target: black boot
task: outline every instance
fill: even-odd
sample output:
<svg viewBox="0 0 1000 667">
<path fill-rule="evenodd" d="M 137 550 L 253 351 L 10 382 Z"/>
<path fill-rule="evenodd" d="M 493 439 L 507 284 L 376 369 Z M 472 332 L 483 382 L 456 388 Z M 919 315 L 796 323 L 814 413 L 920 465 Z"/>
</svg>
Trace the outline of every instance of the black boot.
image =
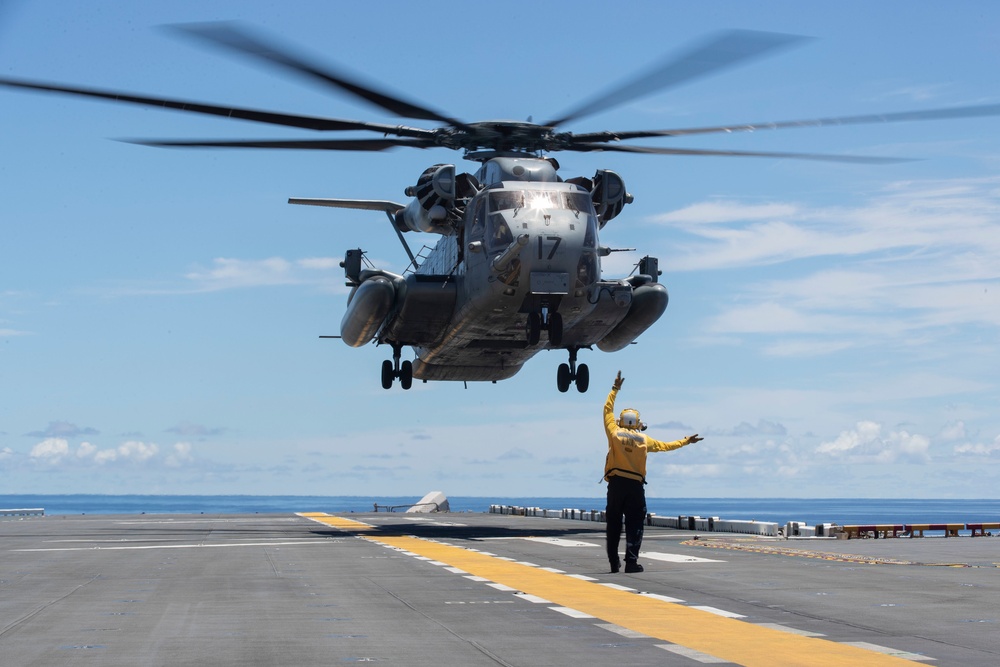
<svg viewBox="0 0 1000 667">
<path fill-rule="evenodd" d="M 644 567 L 636 561 L 626 560 L 625 567 L 625 573 L 639 573 L 644 571 Z"/>
<path fill-rule="evenodd" d="M 610 566 L 610 573 L 619 573 L 621 566 L 621 561 L 619 558 L 615 558 L 615 560 L 611 561 Z"/>
</svg>

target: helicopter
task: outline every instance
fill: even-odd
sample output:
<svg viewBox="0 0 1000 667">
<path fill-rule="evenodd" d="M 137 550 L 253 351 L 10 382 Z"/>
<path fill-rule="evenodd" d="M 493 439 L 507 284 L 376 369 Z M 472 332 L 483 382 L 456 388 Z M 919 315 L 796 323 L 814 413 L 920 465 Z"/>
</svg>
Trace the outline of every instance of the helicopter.
<svg viewBox="0 0 1000 667">
<path fill-rule="evenodd" d="M 434 122 L 436 127 L 418 127 L 267 111 L 23 79 L 0 78 L 0 85 L 8 88 L 71 95 L 324 132 L 362 132 L 368 135 L 337 139 L 265 140 L 129 140 L 140 145 L 159 147 L 381 152 L 399 147 L 461 151 L 464 159 L 478 165 L 473 172 L 461 172 L 454 163 L 437 163 L 424 170 L 404 192 L 409 201 L 291 197 L 288 203 L 384 213 L 410 260 L 398 273 L 372 265 L 362 248 L 347 249 L 342 265 L 350 291 L 339 337 L 352 348 L 387 345 L 393 352 L 381 365 L 381 387 L 410 389 L 414 381 L 501 381 L 512 377 L 541 350 L 564 350 L 568 358 L 556 368 L 557 390 L 586 392 L 590 382 L 588 366 L 577 361 L 580 350 L 620 351 L 632 344 L 664 315 L 669 299 L 656 256 L 643 256 L 629 277 L 611 278 L 602 274 L 602 259 L 621 250 L 600 243 L 606 225 L 635 200 L 620 175 L 610 169 L 597 169 L 593 176 L 562 176 L 553 154 L 561 151 L 775 158 L 864 163 L 899 162 L 897 158 L 830 154 L 713 150 L 629 144 L 631 140 L 767 130 L 1000 115 L 1000 104 L 708 127 L 575 133 L 558 129 L 580 119 L 794 46 L 806 38 L 776 33 L 735 30 L 714 35 L 608 88 L 544 122 L 498 120 L 467 122 L 378 88 L 337 67 L 310 59 L 234 23 L 174 26 L 181 34 L 318 84 L 404 119 Z M 412 233 L 438 237 L 432 249 L 414 253 L 405 236 Z M 414 359 L 403 359 L 404 348 L 412 348 Z"/>
</svg>

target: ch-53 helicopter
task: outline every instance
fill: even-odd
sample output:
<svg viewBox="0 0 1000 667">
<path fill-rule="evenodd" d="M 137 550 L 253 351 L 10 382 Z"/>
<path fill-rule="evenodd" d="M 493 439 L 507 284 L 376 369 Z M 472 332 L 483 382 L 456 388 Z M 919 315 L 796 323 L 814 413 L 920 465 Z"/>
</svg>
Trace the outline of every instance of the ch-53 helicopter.
<svg viewBox="0 0 1000 667">
<path fill-rule="evenodd" d="M 636 139 L 775 129 L 1000 115 L 1000 105 L 993 105 L 680 129 L 571 133 L 557 127 L 788 47 L 803 39 L 792 35 L 744 31 L 723 32 L 541 123 L 506 121 L 465 122 L 376 88 L 329 65 L 320 65 L 239 26 L 227 23 L 177 27 L 184 34 L 343 92 L 399 117 L 438 123 L 433 129 L 240 108 L 20 79 L 0 78 L 0 86 L 66 94 L 320 131 L 360 131 L 381 134 L 379 138 L 223 141 L 201 140 L 135 140 L 148 146 L 378 151 L 399 147 L 456 149 L 480 167 L 473 173 L 459 173 L 454 164 L 434 164 L 404 191 L 411 201 L 290 198 L 289 203 L 383 212 L 389 219 L 411 262 L 400 274 L 369 265 L 363 249 L 349 249 L 342 264 L 351 290 L 339 337 L 354 348 L 374 342 L 392 348 L 392 359 L 382 362 L 381 383 L 388 390 L 396 380 L 407 390 L 414 380 L 498 381 L 512 377 L 542 349 L 566 349 L 569 361 L 558 366 L 557 387 L 563 393 L 572 385 L 584 393 L 590 384 L 588 367 L 576 362 L 580 349 L 623 350 L 660 318 L 669 303 L 656 258 L 645 256 L 630 277 L 609 279 L 601 273 L 601 259 L 615 250 L 599 242 L 599 232 L 633 200 L 617 172 L 599 168 L 593 177 L 562 177 L 552 153 L 560 151 L 789 158 L 849 162 L 892 162 L 896 159 L 807 153 L 725 151 L 621 144 Z M 402 234 L 412 232 L 441 236 L 429 254 L 415 256 Z M 413 348 L 415 360 L 401 360 L 405 347 Z"/>
</svg>

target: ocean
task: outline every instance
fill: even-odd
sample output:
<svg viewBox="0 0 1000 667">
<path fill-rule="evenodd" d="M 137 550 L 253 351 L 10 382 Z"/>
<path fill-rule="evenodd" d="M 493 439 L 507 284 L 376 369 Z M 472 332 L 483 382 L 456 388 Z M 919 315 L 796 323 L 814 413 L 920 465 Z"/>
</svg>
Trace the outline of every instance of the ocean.
<svg viewBox="0 0 1000 667">
<path fill-rule="evenodd" d="M 1000 521 L 1000 499 L 888 499 L 854 498 L 815 499 L 778 498 L 647 498 L 647 511 L 662 516 L 688 516 L 717 517 L 730 520 L 755 520 L 783 524 L 789 521 L 801 521 L 809 525 L 827 522 L 841 524 L 909 523 L 958 523 Z M 371 512 L 377 503 L 381 512 L 392 506 L 398 512 L 419 501 L 418 497 L 193 495 L 81 495 L 0 495 L 0 509 L 44 508 L 46 515 L 115 514 L 161 514 L 170 513 L 223 514 L 284 513 L 311 511 L 340 512 Z M 487 512 L 491 504 L 559 509 L 602 510 L 606 503 L 601 497 L 522 497 L 496 498 L 459 496 L 448 498 L 452 512 Z"/>
</svg>

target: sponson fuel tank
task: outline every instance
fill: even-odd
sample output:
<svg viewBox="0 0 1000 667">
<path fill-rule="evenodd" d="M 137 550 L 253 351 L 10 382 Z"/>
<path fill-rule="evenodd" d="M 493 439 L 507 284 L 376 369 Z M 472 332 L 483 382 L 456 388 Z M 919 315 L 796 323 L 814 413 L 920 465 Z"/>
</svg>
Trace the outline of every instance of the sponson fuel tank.
<svg viewBox="0 0 1000 667">
<path fill-rule="evenodd" d="M 347 309 L 341 323 L 341 337 L 344 342 L 353 347 L 361 347 L 372 340 L 384 322 L 395 301 L 396 293 L 393 277 L 383 274 L 378 274 L 366 278 L 353 290 L 349 298 Z"/>
<path fill-rule="evenodd" d="M 610 333 L 597 343 L 598 348 L 605 352 L 612 352 L 624 349 L 661 317 L 667 308 L 668 300 L 668 291 L 662 284 L 655 282 L 648 282 L 633 289 L 631 306 L 626 316 Z"/>
</svg>

